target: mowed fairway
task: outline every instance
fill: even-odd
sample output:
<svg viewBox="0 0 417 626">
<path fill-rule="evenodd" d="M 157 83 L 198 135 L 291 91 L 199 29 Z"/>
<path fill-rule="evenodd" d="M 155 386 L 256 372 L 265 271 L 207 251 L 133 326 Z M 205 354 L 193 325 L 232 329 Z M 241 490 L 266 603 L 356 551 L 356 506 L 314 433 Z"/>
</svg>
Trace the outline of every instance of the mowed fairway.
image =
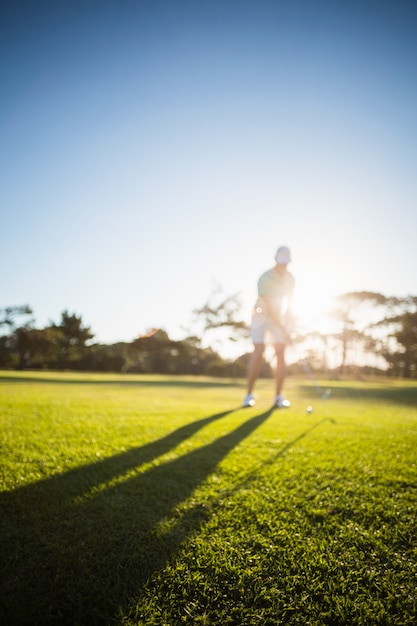
<svg viewBox="0 0 417 626">
<path fill-rule="evenodd" d="M 415 625 L 417 621 L 417 535 L 416 531 L 417 475 L 417 381 L 333 382 L 331 398 L 322 401 L 308 381 L 289 379 L 285 389 L 293 404 L 290 409 L 272 410 L 273 381 L 261 381 L 257 388 L 259 399 L 255 408 L 241 409 L 244 381 L 143 376 L 0 372 L 0 528 L 1 581 L 0 596 L 0 623 L 5 625 L 92 624 L 195 625 Z"/>
</svg>

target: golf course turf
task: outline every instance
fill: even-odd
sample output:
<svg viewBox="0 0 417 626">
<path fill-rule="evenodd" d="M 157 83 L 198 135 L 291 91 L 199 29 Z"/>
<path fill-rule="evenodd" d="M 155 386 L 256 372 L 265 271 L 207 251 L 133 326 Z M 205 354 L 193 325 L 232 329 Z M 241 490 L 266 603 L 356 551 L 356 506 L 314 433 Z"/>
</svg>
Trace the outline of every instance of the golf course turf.
<svg viewBox="0 0 417 626">
<path fill-rule="evenodd" d="M 245 388 L 243 380 L 157 376 L 1 371 L 0 376 L 0 563 L 0 624 L 11 625 L 195 625 L 415 625 L 417 621 L 417 535 L 416 531 L 417 475 L 417 382 L 377 378 L 366 381 L 323 381 L 333 391 L 328 399 L 319 398 L 308 379 L 288 377 L 284 391 L 293 404 L 289 409 L 272 409 L 273 381 L 259 380 L 256 407 L 241 409 Z"/>
</svg>

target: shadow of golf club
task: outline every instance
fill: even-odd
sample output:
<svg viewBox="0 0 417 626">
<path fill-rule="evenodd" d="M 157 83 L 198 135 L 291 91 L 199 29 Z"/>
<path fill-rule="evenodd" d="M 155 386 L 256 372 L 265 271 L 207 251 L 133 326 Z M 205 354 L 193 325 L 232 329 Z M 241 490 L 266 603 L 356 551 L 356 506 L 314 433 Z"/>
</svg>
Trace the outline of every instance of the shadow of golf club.
<svg viewBox="0 0 417 626">
<path fill-rule="evenodd" d="M 241 489 L 246 489 L 251 482 L 256 478 L 263 469 L 273 464 L 281 457 L 303 439 L 326 422 L 331 423 L 337 423 L 333 418 L 324 418 L 307 429 L 299 435 L 287 443 L 268 459 L 258 465 L 256 468 L 245 474 L 241 481 L 236 484 L 228 493 L 232 494 Z"/>
</svg>

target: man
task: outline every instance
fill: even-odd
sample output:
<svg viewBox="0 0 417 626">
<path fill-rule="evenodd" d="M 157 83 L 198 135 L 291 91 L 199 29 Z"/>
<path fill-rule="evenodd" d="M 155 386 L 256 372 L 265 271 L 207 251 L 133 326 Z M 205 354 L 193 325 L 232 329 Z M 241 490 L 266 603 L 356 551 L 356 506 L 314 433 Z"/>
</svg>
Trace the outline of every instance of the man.
<svg viewBox="0 0 417 626">
<path fill-rule="evenodd" d="M 255 399 L 252 393 L 259 371 L 265 347 L 265 340 L 268 334 L 272 340 L 277 360 L 275 377 L 276 393 L 274 405 L 279 408 L 291 406 L 289 402 L 285 400 L 281 393 L 285 375 L 285 349 L 289 341 L 288 329 L 291 322 L 291 306 L 295 282 L 293 275 L 286 269 L 291 260 L 291 256 L 289 248 L 285 246 L 280 246 L 277 251 L 275 258 L 276 266 L 262 274 L 258 282 L 258 297 L 252 317 L 251 332 L 251 337 L 254 344 L 254 349 L 249 363 L 247 393 L 243 403 L 244 407 L 254 406 Z"/>
</svg>

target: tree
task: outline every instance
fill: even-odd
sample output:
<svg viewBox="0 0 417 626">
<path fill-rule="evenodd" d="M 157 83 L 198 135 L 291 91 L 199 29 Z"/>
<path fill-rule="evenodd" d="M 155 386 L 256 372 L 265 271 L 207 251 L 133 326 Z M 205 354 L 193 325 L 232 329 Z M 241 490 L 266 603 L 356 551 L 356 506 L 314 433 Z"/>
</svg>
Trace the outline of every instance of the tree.
<svg viewBox="0 0 417 626">
<path fill-rule="evenodd" d="M 5 368 L 12 368 L 16 367 L 18 361 L 17 356 L 13 352 L 11 345 L 10 337 L 5 335 L 0 337 L 0 367 Z"/>
<path fill-rule="evenodd" d="M 341 359 L 339 369 L 340 374 L 344 373 L 349 348 L 355 344 L 364 348 L 368 348 L 373 345 L 372 339 L 369 335 L 369 329 L 374 325 L 370 315 L 370 311 L 376 308 L 380 308 L 387 304 L 388 298 L 379 293 L 366 291 L 359 292 L 349 292 L 336 298 L 336 307 L 333 312 L 333 316 L 339 323 L 341 327 L 339 332 L 332 334 L 334 338 L 340 341 L 341 345 Z M 384 315 L 380 311 L 379 316 Z"/>
<path fill-rule="evenodd" d="M 13 338 L 13 348 L 18 359 L 17 368 L 22 369 L 29 367 L 40 368 L 53 366 L 59 356 L 58 347 L 60 336 L 60 330 L 49 327 L 42 329 L 23 327 L 19 327 L 14 331 Z"/>
<path fill-rule="evenodd" d="M 226 333 L 226 338 L 231 341 L 238 341 L 249 337 L 249 329 L 247 323 L 240 318 L 241 303 L 238 294 L 233 294 L 223 298 L 221 286 L 216 286 L 210 295 L 208 301 L 202 306 L 193 311 L 194 318 L 202 325 L 201 339 L 208 333 L 219 338 Z M 225 333 L 220 332 L 225 330 Z"/>
<path fill-rule="evenodd" d="M 58 363 L 60 367 L 66 368 L 78 361 L 83 357 L 87 347 L 87 342 L 95 336 L 88 327 L 83 327 L 82 318 L 74 314 L 70 315 L 67 311 L 63 311 L 60 325 L 53 324 L 49 327 L 58 331 L 57 338 L 57 343 L 59 352 Z"/>
<path fill-rule="evenodd" d="M 32 315 L 33 313 L 32 309 L 27 305 L 23 305 L 19 306 L 11 306 L 1 309 L 0 310 L 0 327 L 4 326 L 8 327 L 9 334 L 0 337 L 0 366 L 11 367 L 19 366 L 21 360 L 16 351 L 16 342 L 17 318 L 24 316 Z M 33 320 L 31 319 L 26 321 L 22 328 L 28 330 Z"/>
<path fill-rule="evenodd" d="M 220 360 L 219 355 L 210 348 L 203 349 L 193 336 L 181 341 L 172 341 L 164 330 L 160 329 L 150 336 L 140 336 L 130 344 L 136 349 L 137 358 L 135 363 L 130 370 L 140 373 L 189 374 L 206 374 L 210 363 Z"/>
<path fill-rule="evenodd" d="M 22 305 L 20 306 L 11 306 L 1 309 L 0 310 L 0 326 L 5 325 L 12 329 L 16 327 L 16 322 L 14 318 L 28 315 L 32 315 L 33 313 L 32 309 L 27 305 Z"/>
<path fill-rule="evenodd" d="M 388 331 L 388 339 L 382 351 L 383 355 L 396 375 L 402 374 L 406 378 L 410 378 L 417 370 L 417 296 L 409 296 L 404 298 L 390 298 L 389 301 L 392 313 L 378 323 L 379 326 L 385 327 Z"/>
</svg>

